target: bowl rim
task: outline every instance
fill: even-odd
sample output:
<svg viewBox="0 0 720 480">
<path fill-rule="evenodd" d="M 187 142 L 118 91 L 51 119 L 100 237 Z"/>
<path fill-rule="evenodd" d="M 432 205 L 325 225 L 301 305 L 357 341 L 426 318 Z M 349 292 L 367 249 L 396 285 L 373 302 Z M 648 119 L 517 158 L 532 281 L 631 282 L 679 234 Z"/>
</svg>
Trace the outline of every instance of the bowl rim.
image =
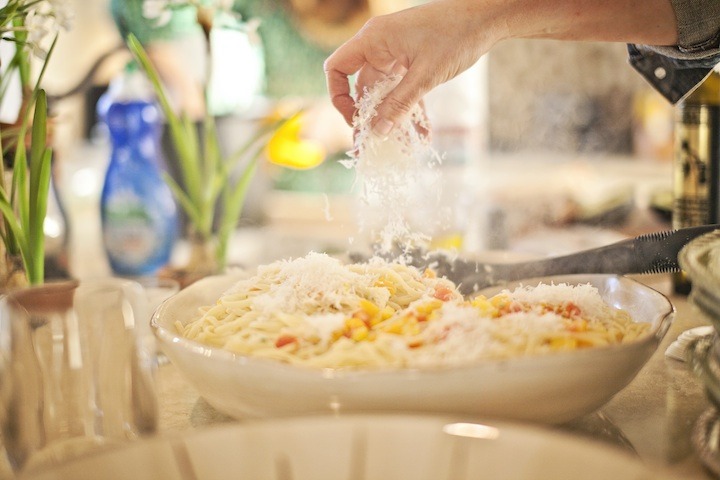
<svg viewBox="0 0 720 480">
<path fill-rule="evenodd" d="M 719 345 L 715 334 L 696 338 L 688 346 L 686 356 L 691 369 L 696 376 L 702 380 L 708 397 L 711 402 L 716 408 L 720 407 L 720 359 L 717 350 Z"/>
<path fill-rule="evenodd" d="M 512 461 L 512 452 L 519 441 L 526 445 L 527 459 L 545 450 L 558 456 L 569 449 L 574 453 L 591 455 L 591 462 L 620 462 L 623 466 L 631 469 L 632 479 L 639 473 L 643 479 L 647 475 L 663 480 L 671 479 L 670 472 L 659 464 L 645 463 L 630 451 L 620 446 L 587 437 L 580 437 L 569 432 L 545 427 L 539 424 L 508 419 L 492 418 L 476 415 L 471 416 L 448 412 L 351 412 L 341 415 L 313 414 L 245 419 L 241 422 L 232 422 L 213 425 L 208 428 L 169 433 L 165 435 L 148 437 L 110 449 L 103 449 L 73 458 L 59 466 L 58 472 L 76 471 L 90 462 L 108 460 L 106 467 L 114 468 L 114 460 L 120 458 L 131 458 L 132 453 L 140 451 L 156 451 L 165 446 L 174 448 L 180 446 L 184 451 L 195 445 L 214 445 L 230 436 L 263 436 L 264 441 L 270 442 L 279 436 L 302 432 L 293 443 L 294 449 L 282 451 L 292 455 L 303 456 L 301 448 L 295 445 L 311 435 L 333 436 L 347 432 L 387 431 L 389 425 L 394 432 L 401 432 L 401 438 L 418 438 L 415 434 L 419 427 L 423 434 L 442 433 L 442 442 L 456 441 L 464 443 L 477 442 L 472 436 L 450 433 L 447 427 L 454 425 L 475 425 L 498 431 L 498 437 L 487 437 L 498 443 L 505 455 L 503 461 Z M 47 470 L 29 473 L 28 479 L 48 478 Z M 181 466 L 180 459 L 176 456 L 169 456 L 177 466 Z"/>
<path fill-rule="evenodd" d="M 290 364 L 271 359 L 235 353 L 225 349 L 211 346 L 183 337 L 172 328 L 162 323 L 162 316 L 176 298 L 193 288 L 200 289 L 204 282 L 217 281 L 226 278 L 228 282 L 244 277 L 236 273 L 205 277 L 165 300 L 154 312 L 150 321 L 151 329 L 161 345 L 168 344 L 181 347 L 192 354 L 244 367 L 255 366 L 296 373 L 303 372 L 308 375 L 328 380 L 339 379 L 355 380 L 369 377 L 376 378 L 384 376 L 408 376 L 415 379 L 419 376 L 430 376 L 451 372 L 478 371 L 482 370 L 495 371 L 512 367 L 530 370 L 547 368 L 548 363 L 552 364 L 569 359 L 591 363 L 593 359 L 626 351 L 645 348 L 650 344 L 657 346 L 670 328 L 676 312 L 675 306 L 665 294 L 637 280 L 624 275 L 610 274 L 576 274 L 536 277 L 510 282 L 508 286 L 555 279 L 562 279 L 566 282 L 576 279 L 607 279 L 614 278 L 618 281 L 649 292 L 665 305 L 665 309 L 659 311 L 647 335 L 626 343 L 607 345 L 571 351 L 563 351 L 550 354 L 534 354 L 501 359 L 482 359 L 460 364 L 414 367 L 337 368 L 327 367 L 316 367 L 298 364 Z M 503 286 L 486 288 L 476 293 L 498 288 L 505 288 Z M 172 360 L 173 354 L 165 352 Z M 577 283 L 590 283 L 586 281 Z"/>
<path fill-rule="evenodd" d="M 702 235 L 688 242 L 681 250 L 678 256 L 678 262 L 682 270 L 686 271 L 692 282 L 712 291 L 716 290 L 719 283 L 720 285 L 720 272 L 714 273 L 708 268 L 707 261 L 712 249 L 720 249 L 720 229 Z"/>
</svg>

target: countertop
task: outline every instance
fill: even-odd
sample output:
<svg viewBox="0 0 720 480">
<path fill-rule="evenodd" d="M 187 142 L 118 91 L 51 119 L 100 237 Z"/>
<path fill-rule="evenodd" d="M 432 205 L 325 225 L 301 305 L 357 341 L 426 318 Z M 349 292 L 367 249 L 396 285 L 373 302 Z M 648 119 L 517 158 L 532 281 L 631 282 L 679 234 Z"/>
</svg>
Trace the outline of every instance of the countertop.
<svg viewBox="0 0 720 480">
<path fill-rule="evenodd" d="M 675 320 L 658 349 L 632 382 L 598 411 L 563 425 L 551 427 L 611 444 L 631 452 L 648 464 L 661 466 L 677 477 L 689 480 L 705 480 L 713 478 L 703 467 L 691 443 L 691 436 L 697 419 L 709 406 L 702 383 L 689 369 L 686 363 L 665 357 L 665 350 L 685 329 L 708 324 L 685 297 L 671 294 L 671 299 L 677 310 Z M 198 392 L 187 382 L 172 364 L 166 363 L 158 369 L 158 384 L 160 400 L 160 432 L 175 433 L 236 421 L 217 411 L 199 396 Z M 667 275 L 637 276 L 636 278 L 667 294 L 670 284 Z"/>
</svg>

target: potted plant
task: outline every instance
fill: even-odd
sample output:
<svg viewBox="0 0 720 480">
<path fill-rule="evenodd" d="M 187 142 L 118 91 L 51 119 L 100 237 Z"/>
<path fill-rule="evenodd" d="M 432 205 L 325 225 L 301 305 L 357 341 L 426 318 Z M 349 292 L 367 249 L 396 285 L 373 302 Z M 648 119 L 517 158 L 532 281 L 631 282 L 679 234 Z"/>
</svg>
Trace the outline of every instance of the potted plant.
<svg viewBox="0 0 720 480">
<path fill-rule="evenodd" d="M 183 286 L 201 277 L 222 272 L 227 267 L 229 242 L 240 218 L 246 193 L 268 141 L 278 129 L 295 115 L 269 119 L 257 128 L 256 132 L 238 149 L 225 157 L 221 152 L 215 121 L 211 113 L 206 112 L 202 124 L 202 133 L 199 134 L 195 124 L 185 112 L 176 112 L 170 101 L 156 69 L 144 48 L 135 36 L 130 34 L 127 39 L 128 47 L 150 80 L 166 120 L 179 165 L 180 177 L 178 181 L 165 172 L 164 176 L 178 203 L 187 216 L 187 229 L 186 236 L 190 244 L 190 253 L 187 265 L 169 270 Z M 213 17 L 202 6 L 192 2 L 187 2 L 198 7 L 198 21 L 204 29 L 209 52 Z"/>
<path fill-rule="evenodd" d="M 67 12 L 58 9 L 58 4 L 44 0 L 9 0 L 0 10 L 0 41 L 15 43 L 15 52 L 0 74 L 0 104 L 9 99 L 11 95 L 23 97 L 18 118 L 15 122 L 0 124 L 0 146 L 4 158 L 11 158 L 12 174 L 6 174 L 5 162 L 0 162 L 0 238 L 0 291 L 44 282 L 44 225 L 51 174 L 51 163 L 52 151 L 48 144 L 47 94 L 40 87 L 49 58 L 57 41 L 57 29 L 64 26 Z M 31 58 L 33 54 L 42 59 L 42 68 L 36 80 L 31 77 Z M 48 52 L 42 49 L 43 38 L 54 32 L 54 38 Z M 13 91 L 11 85 L 13 77 L 20 79 L 20 93 Z"/>
</svg>

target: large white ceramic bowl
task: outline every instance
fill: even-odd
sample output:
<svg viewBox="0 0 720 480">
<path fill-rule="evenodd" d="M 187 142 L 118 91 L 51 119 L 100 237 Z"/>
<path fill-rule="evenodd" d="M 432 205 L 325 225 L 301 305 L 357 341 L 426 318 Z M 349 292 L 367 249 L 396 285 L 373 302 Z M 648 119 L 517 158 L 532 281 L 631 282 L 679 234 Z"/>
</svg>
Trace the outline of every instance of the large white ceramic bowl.
<svg viewBox="0 0 720 480">
<path fill-rule="evenodd" d="M 225 290 L 237 280 L 237 276 L 209 277 L 194 284 L 169 299 L 155 312 L 152 325 L 163 351 L 208 402 L 218 410 L 236 418 L 278 416 L 330 412 L 435 412 L 471 414 L 483 417 L 549 423 L 560 423 L 596 410 L 630 382 L 653 353 L 669 327 L 674 315 L 674 307 L 664 295 L 632 279 L 610 275 L 576 275 L 537 279 L 544 282 L 589 283 L 595 286 L 607 302 L 628 312 L 635 321 L 652 322 L 651 334 L 633 342 L 607 347 L 497 361 L 484 361 L 465 366 L 420 369 L 362 370 L 315 369 L 244 356 L 204 345 L 180 336 L 174 325 L 177 321 L 184 324 L 197 318 L 197 307 L 213 304 Z"/>
<path fill-rule="evenodd" d="M 100 479 L 108 480 L 269 479 L 316 480 L 412 479 L 417 480 L 509 479 L 518 480 L 666 480 L 672 478 L 667 471 L 644 463 L 626 451 L 590 440 L 536 427 L 493 422 L 489 424 L 465 423 L 451 417 L 378 415 L 346 416 L 324 416 L 277 419 L 226 425 L 193 432 L 180 436 L 134 442 L 127 447 L 66 462 L 52 469 L 21 477 L 22 480 L 69 480 Z"/>
</svg>

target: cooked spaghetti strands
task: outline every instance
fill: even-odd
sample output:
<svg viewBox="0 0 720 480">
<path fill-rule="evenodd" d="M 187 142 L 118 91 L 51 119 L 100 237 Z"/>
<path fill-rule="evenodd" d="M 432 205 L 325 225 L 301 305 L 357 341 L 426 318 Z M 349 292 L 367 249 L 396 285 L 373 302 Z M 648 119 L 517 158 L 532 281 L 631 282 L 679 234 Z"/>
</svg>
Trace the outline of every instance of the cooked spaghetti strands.
<svg viewBox="0 0 720 480">
<path fill-rule="evenodd" d="M 220 297 L 215 305 L 201 308 L 198 319 L 185 325 L 175 324 L 178 331 L 187 338 L 237 353 L 320 368 L 358 368 L 456 365 L 486 359 L 499 359 L 610 345 L 634 340 L 648 333 L 649 323 L 634 322 L 626 312 L 607 305 L 592 285 L 543 284 L 504 291 L 490 298 L 482 296 L 466 301 L 452 282 L 429 271 L 423 272 L 411 266 L 374 259 L 366 263 L 346 265 L 324 254 L 312 253 L 299 259 L 279 261 L 259 268 L 255 275 L 238 282 Z"/>
</svg>

